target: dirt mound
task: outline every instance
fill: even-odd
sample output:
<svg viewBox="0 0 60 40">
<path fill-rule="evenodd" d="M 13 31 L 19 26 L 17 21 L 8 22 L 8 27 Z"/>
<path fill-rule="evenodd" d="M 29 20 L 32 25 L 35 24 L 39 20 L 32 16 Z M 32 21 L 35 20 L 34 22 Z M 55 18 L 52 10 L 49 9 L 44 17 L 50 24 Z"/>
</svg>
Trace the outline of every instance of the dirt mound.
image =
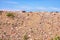
<svg viewBox="0 0 60 40">
<path fill-rule="evenodd" d="M 49 12 L 24 12 L 26 11 L 20 12 L 12 12 L 8 11 L 10 12 L 6 11 L 0 11 L 0 15 L 1 13 L 0 18 L 0 40 L 50 40 L 56 36 L 60 36 L 60 13 L 58 12 L 59 13 L 55 12 L 51 12 L 53 13 Z"/>
</svg>

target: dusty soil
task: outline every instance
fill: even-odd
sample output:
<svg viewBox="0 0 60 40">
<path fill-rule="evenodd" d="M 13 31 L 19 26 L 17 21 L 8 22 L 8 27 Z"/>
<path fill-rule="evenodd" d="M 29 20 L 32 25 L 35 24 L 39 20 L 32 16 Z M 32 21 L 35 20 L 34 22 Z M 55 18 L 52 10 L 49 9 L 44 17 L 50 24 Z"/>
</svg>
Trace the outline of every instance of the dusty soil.
<svg viewBox="0 0 60 40">
<path fill-rule="evenodd" d="M 13 13 L 15 17 L 13 18 L 7 16 L 5 15 L 9 12 L 6 11 L 2 11 L 4 12 L 0 12 L 0 40 L 26 40 L 24 39 L 28 40 L 52 40 L 50 39 L 58 35 L 59 37 L 60 35 L 60 13 L 52 12 L 53 13 L 49 12 L 18 12 L 20 11 L 16 12 L 10 12 Z M 25 36 L 26 35 L 28 36 Z M 24 37 L 25 37 L 26 38 L 24 38 Z"/>
</svg>

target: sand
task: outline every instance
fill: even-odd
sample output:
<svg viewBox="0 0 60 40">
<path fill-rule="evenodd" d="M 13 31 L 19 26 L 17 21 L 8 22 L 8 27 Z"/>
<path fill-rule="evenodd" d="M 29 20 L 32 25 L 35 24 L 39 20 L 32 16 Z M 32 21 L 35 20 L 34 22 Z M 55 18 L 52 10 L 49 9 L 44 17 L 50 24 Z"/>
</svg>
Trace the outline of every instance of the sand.
<svg viewBox="0 0 60 40">
<path fill-rule="evenodd" d="M 10 12 L 11 13 L 13 13 L 15 17 L 13 18 L 6 16 L 7 12 L 8 14 L 9 12 L 10 11 L 2 11 L 4 12 L 0 12 L 0 39 L 3 40 L 24 40 L 25 38 L 24 39 L 25 34 L 27 38 L 26 40 L 50 40 L 56 36 L 60 36 L 60 13 L 58 12 L 59 13 L 55 12 Z"/>
</svg>

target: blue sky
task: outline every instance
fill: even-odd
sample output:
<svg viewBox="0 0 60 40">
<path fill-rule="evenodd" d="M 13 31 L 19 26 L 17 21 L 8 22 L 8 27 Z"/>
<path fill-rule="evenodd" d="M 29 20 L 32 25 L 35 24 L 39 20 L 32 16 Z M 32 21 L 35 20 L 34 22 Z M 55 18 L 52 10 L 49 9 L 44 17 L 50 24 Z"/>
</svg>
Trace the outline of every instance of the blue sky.
<svg viewBox="0 0 60 40">
<path fill-rule="evenodd" d="M 20 10 L 33 11 L 60 11 L 60 0 L 0 0 L 0 10 Z"/>
</svg>

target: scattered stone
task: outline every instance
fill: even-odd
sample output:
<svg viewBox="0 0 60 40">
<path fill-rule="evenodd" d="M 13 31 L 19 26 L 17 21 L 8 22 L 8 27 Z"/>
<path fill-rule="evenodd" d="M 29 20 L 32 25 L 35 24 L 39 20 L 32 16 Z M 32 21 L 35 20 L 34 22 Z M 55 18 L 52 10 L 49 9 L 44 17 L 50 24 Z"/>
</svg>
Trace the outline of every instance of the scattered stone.
<svg viewBox="0 0 60 40">
<path fill-rule="evenodd" d="M 23 11 L 21 13 L 20 12 L 18 12 L 19 14 L 13 12 L 12 13 L 14 13 L 14 16 L 16 16 L 14 17 L 14 20 L 11 19 L 10 17 L 7 17 L 5 13 L 7 13 L 7 12 L 2 12 L 2 15 L 0 16 L 0 38 L 2 38 L 2 39 L 0 39 L 0 40 L 23 40 L 24 39 L 24 40 L 49 40 L 51 37 L 54 37 L 55 35 L 60 35 L 60 27 L 58 27 L 60 22 L 59 19 L 60 20 L 60 18 L 58 19 L 59 16 L 58 13 L 60 14 L 59 12 L 51 12 L 50 14 L 49 12 L 26 12 L 26 11 Z M 12 16 L 10 14 L 8 16 Z M 25 13 L 27 14 L 25 15 Z M 25 34 L 27 32 L 27 34 Z M 10 11 L 8 12 L 9 13 Z M 10 33 L 8 34 L 8 33 Z M 1 12 L 1 11 L 0 11 Z M 3 14 L 4 13 L 4 14 Z M 55 22 L 56 21 L 56 22 Z M 58 23 L 59 22 L 59 23 Z M 24 34 L 25 34 L 25 35 Z"/>
</svg>

